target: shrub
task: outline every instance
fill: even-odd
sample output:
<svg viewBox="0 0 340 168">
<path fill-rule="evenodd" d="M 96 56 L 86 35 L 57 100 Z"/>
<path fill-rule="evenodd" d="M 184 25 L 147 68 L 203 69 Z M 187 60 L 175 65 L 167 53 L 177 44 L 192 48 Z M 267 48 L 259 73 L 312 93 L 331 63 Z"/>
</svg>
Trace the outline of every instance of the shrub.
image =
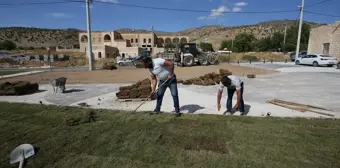
<svg viewBox="0 0 340 168">
<path fill-rule="evenodd" d="M 244 60 L 251 61 L 259 61 L 259 60 L 256 56 L 245 55 L 241 58 Z"/>
<path fill-rule="evenodd" d="M 230 56 L 225 54 L 222 54 L 218 55 L 218 61 L 221 62 L 228 62 L 230 58 Z"/>
</svg>

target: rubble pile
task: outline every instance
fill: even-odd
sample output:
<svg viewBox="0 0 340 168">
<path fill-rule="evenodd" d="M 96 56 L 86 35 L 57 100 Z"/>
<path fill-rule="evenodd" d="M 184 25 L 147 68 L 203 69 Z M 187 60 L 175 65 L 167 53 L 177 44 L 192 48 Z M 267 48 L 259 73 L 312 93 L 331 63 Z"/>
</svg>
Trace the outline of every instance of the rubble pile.
<svg viewBox="0 0 340 168">
<path fill-rule="evenodd" d="M 225 69 L 219 69 L 219 73 L 214 73 L 216 72 L 206 74 L 202 76 L 195 78 L 190 79 L 182 81 L 183 80 L 178 80 L 181 81 L 177 83 L 182 83 L 184 85 L 199 85 L 206 86 L 213 85 L 221 83 L 220 82 L 221 77 L 225 75 L 229 75 L 233 74 L 229 71 Z"/>
<path fill-rule="evenodd" d="M 114 70 L 118 68 L 112 63 L 106 63 L 103 65 L 103 69 L 108 70 Z"/>
<path fill-rule="evenodd" d="M 115 93 L 119 100 L 120 99 L 130 99 L 143 98 L 147 98 L 150 96 L 152 88 L 151 87 L 151 80 L 148 78 L 129 86 L 122 86 L 119 88 L 119 92 Z"/>
<path fill-rule="evenodd" d="M 20 95 L 31 94 L 37 92 L 39 89 L 39 85 L 36 83 L 32 83 L 24 81 L 16 81 L 16 82 L 9 83 L 11 82 L 0 83 L 0 94 L 1 96 Z"/>
</svg>

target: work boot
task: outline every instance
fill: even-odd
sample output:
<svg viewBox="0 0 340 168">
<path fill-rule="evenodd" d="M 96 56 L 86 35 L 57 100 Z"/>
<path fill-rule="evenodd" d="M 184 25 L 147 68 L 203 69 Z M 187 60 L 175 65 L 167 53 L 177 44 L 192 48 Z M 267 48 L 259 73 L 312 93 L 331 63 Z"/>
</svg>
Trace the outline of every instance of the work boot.
<svg viewBox="0 0 340 168">
<path fill-rule="evenodd" d="M 180 117 L 181 115 L 180 111 L 176 111 L 175 113 L 175 117 Z"/>
<path fill-rule="evenodd" d="M 155 110 L 152 112 L 150 112 L 150 115 L 156 114 L 160 114 L 160 111 L 159 110 Z"/>
</svg>

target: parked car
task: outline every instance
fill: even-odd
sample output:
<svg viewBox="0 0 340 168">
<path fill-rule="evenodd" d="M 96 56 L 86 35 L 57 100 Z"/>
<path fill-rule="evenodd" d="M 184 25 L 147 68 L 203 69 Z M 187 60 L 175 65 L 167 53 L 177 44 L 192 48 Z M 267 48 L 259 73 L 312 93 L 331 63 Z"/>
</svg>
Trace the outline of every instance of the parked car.
<svg viewBox="0 0 340 168">
<path fill-rule="evenodd" d="M 319 66 L 326 66 L 331 67 L 338 64 L 338 61 L 336 57 L 328 56 L 330 55 L 316 54 L 307 54 L 309 55 L 302 56 L 302 57 L 297 59 L 295 62 L 296 65 L 312 65 L 316 67 Z"/>
<path fill-rule="evenodd" d="M 295 60 L 296 53 L 295 55 L 295 53 L 297 52 L 293 52 L 290 54 L 290 58 L 293 63 Z M 300 57 L 307 55 L 307 51 L 301 51 L 299 54 L 298 58 L 302 58 Z"/>
<path fill-rule="evenodd" d="M 119 66 L 134 65 L 135 65 L 135 63 L 134 58 L 124 58 L 124 59 L 117 61 L 117 63 Z"/>
</svg>

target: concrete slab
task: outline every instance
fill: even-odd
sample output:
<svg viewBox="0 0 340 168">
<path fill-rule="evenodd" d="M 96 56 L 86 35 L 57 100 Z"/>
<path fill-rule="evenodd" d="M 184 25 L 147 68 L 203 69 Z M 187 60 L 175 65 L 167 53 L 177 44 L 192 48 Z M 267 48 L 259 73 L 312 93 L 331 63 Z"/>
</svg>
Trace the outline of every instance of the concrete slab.
<svg viewBox="0 0 340 168">
<path fill-rule="evenodd" d="M 248 116 L 264 116 L 271 111 L 272 116 L 289 117 L 326 117 L 318 114 L 306 112 L 302 113 L 281 107 L 266 103 L 266 101 L 275 98 L 323 107 L 331 109 L 340 112 L 340 106 L 337 104 L 340 97 L 338 86 L 340 82 L 340 73 L 279 73 L 264 76 L 260 76 L 254 79 L 250 79 L 242 77 L 245 83 L 245 88 L 244 97 Z M 115 93 L 121 85 L 128 85 L 126 84 L 85 84 L 87 85 L 78 84 L 76 85 L 66 85 L 68 93 L 60 94 L 61 93 L 54 94 L 50 85 L 40 85 L 40 89 L 47 91 L 25 96 L 0 96 L 0 101 L 35 103 L 41 101 L 45 104 L 50 104 L 76 106 L 81 102 L 85 102 L 93 108 L 99 108 L 123 110 L 133 110 L 142 102 L 118 102 Z M 226 94 L 224 94 L 222 101 L 222 110 L 218 113 L 216 105 L 216 97 L 218 86 L 206 86 L 184 85 L 178 84 L 181 109 L 183 113 L 208 114 L 217 114 L 222 115 L 225 110 Z M 173 107 L 172 98 L 169 90 L 167 90 L 163 102 L 162 111 L 167 112 L 173 112 Z M 137 111 L 150 111 L 154 109 L 156 101 L 151 101 L 146 103 Z M 239 115 L 238 112 L 233 115 Z M 233 102 L 235 103 L 236 95 Z M 337 112 L 336 115 L 340 117 Z"/>
</svg>

